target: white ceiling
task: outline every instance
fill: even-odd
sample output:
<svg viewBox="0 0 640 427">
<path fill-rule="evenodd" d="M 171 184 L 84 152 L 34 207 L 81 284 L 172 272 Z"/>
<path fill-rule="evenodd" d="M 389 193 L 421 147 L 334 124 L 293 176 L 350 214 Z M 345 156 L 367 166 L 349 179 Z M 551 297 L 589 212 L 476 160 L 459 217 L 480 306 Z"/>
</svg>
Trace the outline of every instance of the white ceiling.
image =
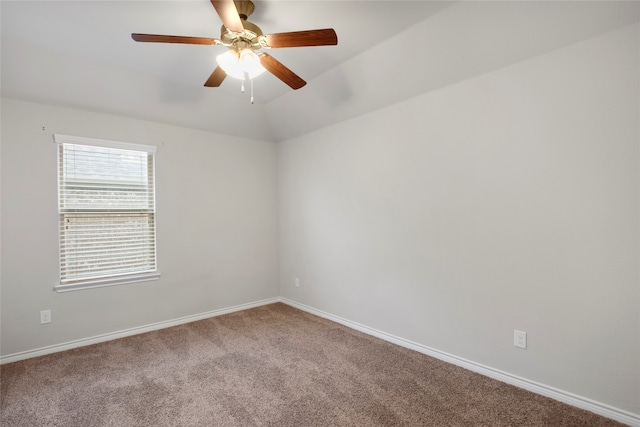
<svg viewBox="0 0 640 427">
<path fill-rule="evenodd" d="M 459 1 L 254 1 L 257 9 L 249 19 L 268 33 L 333 27 L 338 34 L 339 46 L 272 49 L 270 53 L 309 83 L 296 92 L 268 73 L 254 80 L 256 103 L 250 106 L 248 93 L 241 94 L 239 81 L 227 77 L 219 89 L 202 86 L 215 67 L 215 56 L 226 48 L 218 46 L 136 43 L 129 37 L 132 32 L 209 37 L 219 37 L 221 21 L 208 0 L 174 1 L 1 1 L 1 48 L 2 96 L 111 113 L 244 137 L 275 141 L 290 138 L 388 105 L 639 21 L 640 3 L 636 1 L 536 1 Z"/>
</svg>

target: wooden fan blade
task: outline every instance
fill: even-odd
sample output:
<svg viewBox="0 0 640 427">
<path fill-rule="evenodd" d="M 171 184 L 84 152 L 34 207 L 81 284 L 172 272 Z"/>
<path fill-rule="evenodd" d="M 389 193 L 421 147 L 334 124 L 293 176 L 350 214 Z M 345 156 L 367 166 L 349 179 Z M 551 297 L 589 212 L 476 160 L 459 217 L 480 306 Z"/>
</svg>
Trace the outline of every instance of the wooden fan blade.
<svg viewBox="0 0 640 427">
<path fill-rule="evenodd" d="M 260 62 L 263 67 L 290 87 L 295 90 L 307 85 L 305 81 L 273 57 L 266 53 L 260 53 Z"/>
<path fill-rule="evenodd" d="M 210 0 L 223 23 L 224 27 L 231 31 L 239 33 L 243 31 L 244 29 L 242 22 L 235 5 L 233 0 Z"/>
<path fill-rule="evenodd" d="M 213 72 L 203 86 L 208 87 L 219 87 L 223 81 L 226 77 L 226 73 L 222 70 L 222 68 L 218 66 Z"/>
<path fill-rule="evenodd" d="M 211 38 L 194 37 L 184 36 L 156 35 L 148 34 L 144 34 L 132 33 L 132 39 L 138 42 L 147 42 L 170 43 L 190 44 L 211 45 L 223 43 L 220 40 Z"/>
<path fill-rule="evenodd" d="M 274 48 L 313 46 L 336 45 L 338 44 L 337 35 L 333 29 L 320 29 L 318 30 L 299 31 L 295 32 L 279 33 L 264 36 L 266 37 L 267 46 Z"/>
</svg>

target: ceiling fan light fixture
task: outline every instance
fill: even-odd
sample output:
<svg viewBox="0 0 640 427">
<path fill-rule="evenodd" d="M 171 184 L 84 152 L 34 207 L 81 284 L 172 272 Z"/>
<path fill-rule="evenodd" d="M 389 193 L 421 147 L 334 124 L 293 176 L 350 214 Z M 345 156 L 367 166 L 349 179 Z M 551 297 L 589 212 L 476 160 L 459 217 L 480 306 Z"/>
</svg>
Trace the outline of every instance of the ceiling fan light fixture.
<svg viewBox="0 0 640 427">
<path fill-rule="evenodd" d="M 240 52 L 231 49 L 215 58 L 217 62 L 227 75 L 244 81 L 245 72 L 251 80 L 266 71 L 266 69 L 260 64 L 260 60 L 257 54 L 250 49 L 244 49 Z"/>
<path fill-rule="evenodd" d="M 241 66 L 248 75 L 250 79 L 254 78 L 265 72 L 266 70 L 261 64 L 260 59 L 256 53 L 250 49 L 245 49 L 240 52 L 239 58 L 239 62 Z"/>
<path fill-rule="evenodd" d="M 222 68 L 227 75 L 239 79 L 244 79 L 244 70 L 240 66 L 239 61 L 239 57 L 237 52 L 232 50 L 228 50 L 222 54 L 218 55 L 216 59 L 217 64 Z"/>
</svg>

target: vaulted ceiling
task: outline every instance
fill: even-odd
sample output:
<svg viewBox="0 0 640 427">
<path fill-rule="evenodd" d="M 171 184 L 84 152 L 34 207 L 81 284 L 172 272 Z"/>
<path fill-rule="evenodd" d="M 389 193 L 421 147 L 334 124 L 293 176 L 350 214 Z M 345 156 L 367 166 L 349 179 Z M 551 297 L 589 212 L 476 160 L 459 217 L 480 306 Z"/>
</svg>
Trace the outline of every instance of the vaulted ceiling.
<svg viewBox="0 0 640 427">
<path fill-rule="evenodd" d="M 202 86 L 215 67 L 215 56 L 224 51 L 222 46 L 137 43 L 131 39 L 131 32 L 208 37 L 219 37 L 221 22 L 209 0 L 174 1 L 1 1 L 1 79 L 3 96 L 115 114 L 272 142 L 287 139 L 550 51 L 640 21 L 640 3 L 633 1 L 322 1 L 294 1 L 254 0 L 256 8 L 249 20 L 259 25 L 265 33 L 325 28 L 334 28 L 338 35 L 338 46 L 273 49 L 268 52 L 308 82 L 304 88 L 294 91 L 270 74 L 261 75 L 254 81 L 255 103 L 250 105 L 248 94 L 240 92 L 240 81 L 227 78 L 219 89 Z"/>
</svg>

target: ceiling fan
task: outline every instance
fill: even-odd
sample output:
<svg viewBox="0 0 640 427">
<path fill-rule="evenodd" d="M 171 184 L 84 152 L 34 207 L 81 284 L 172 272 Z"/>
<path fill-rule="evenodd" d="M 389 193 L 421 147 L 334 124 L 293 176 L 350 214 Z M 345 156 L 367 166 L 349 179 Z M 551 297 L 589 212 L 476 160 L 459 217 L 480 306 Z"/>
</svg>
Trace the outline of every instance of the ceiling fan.
<svg viewBox="0 0 640 427">
<path fill-rule="evenodd" d="M 143 34 L 133 33 L 131 38 L 138 42 L 174 43 L 187 44 L 220 45 L 228 47 L 228 51 L 218 56 L 217 61 L 218 65 L 205 83 L 205 87 L 219 87 L 227 75 L 244 80 L 246 75 L 252 79 L 267 70 L 293 89 L 298 89 L 306 85 L 305 81 L 272 56 L 265 52 L 256 52 L 261 49 L 295 47 L 337 45 L 337 35 L 333 29 L 324 29 L 279 33 L 264 35 L 260 28 L 246 19 L 253 13 L 255 7 L 253 2 L 249 0 L 210 0 L 212 4 L 222 21 L 221 35 L 219 39 L 199 37 Z"/>
</svg>

